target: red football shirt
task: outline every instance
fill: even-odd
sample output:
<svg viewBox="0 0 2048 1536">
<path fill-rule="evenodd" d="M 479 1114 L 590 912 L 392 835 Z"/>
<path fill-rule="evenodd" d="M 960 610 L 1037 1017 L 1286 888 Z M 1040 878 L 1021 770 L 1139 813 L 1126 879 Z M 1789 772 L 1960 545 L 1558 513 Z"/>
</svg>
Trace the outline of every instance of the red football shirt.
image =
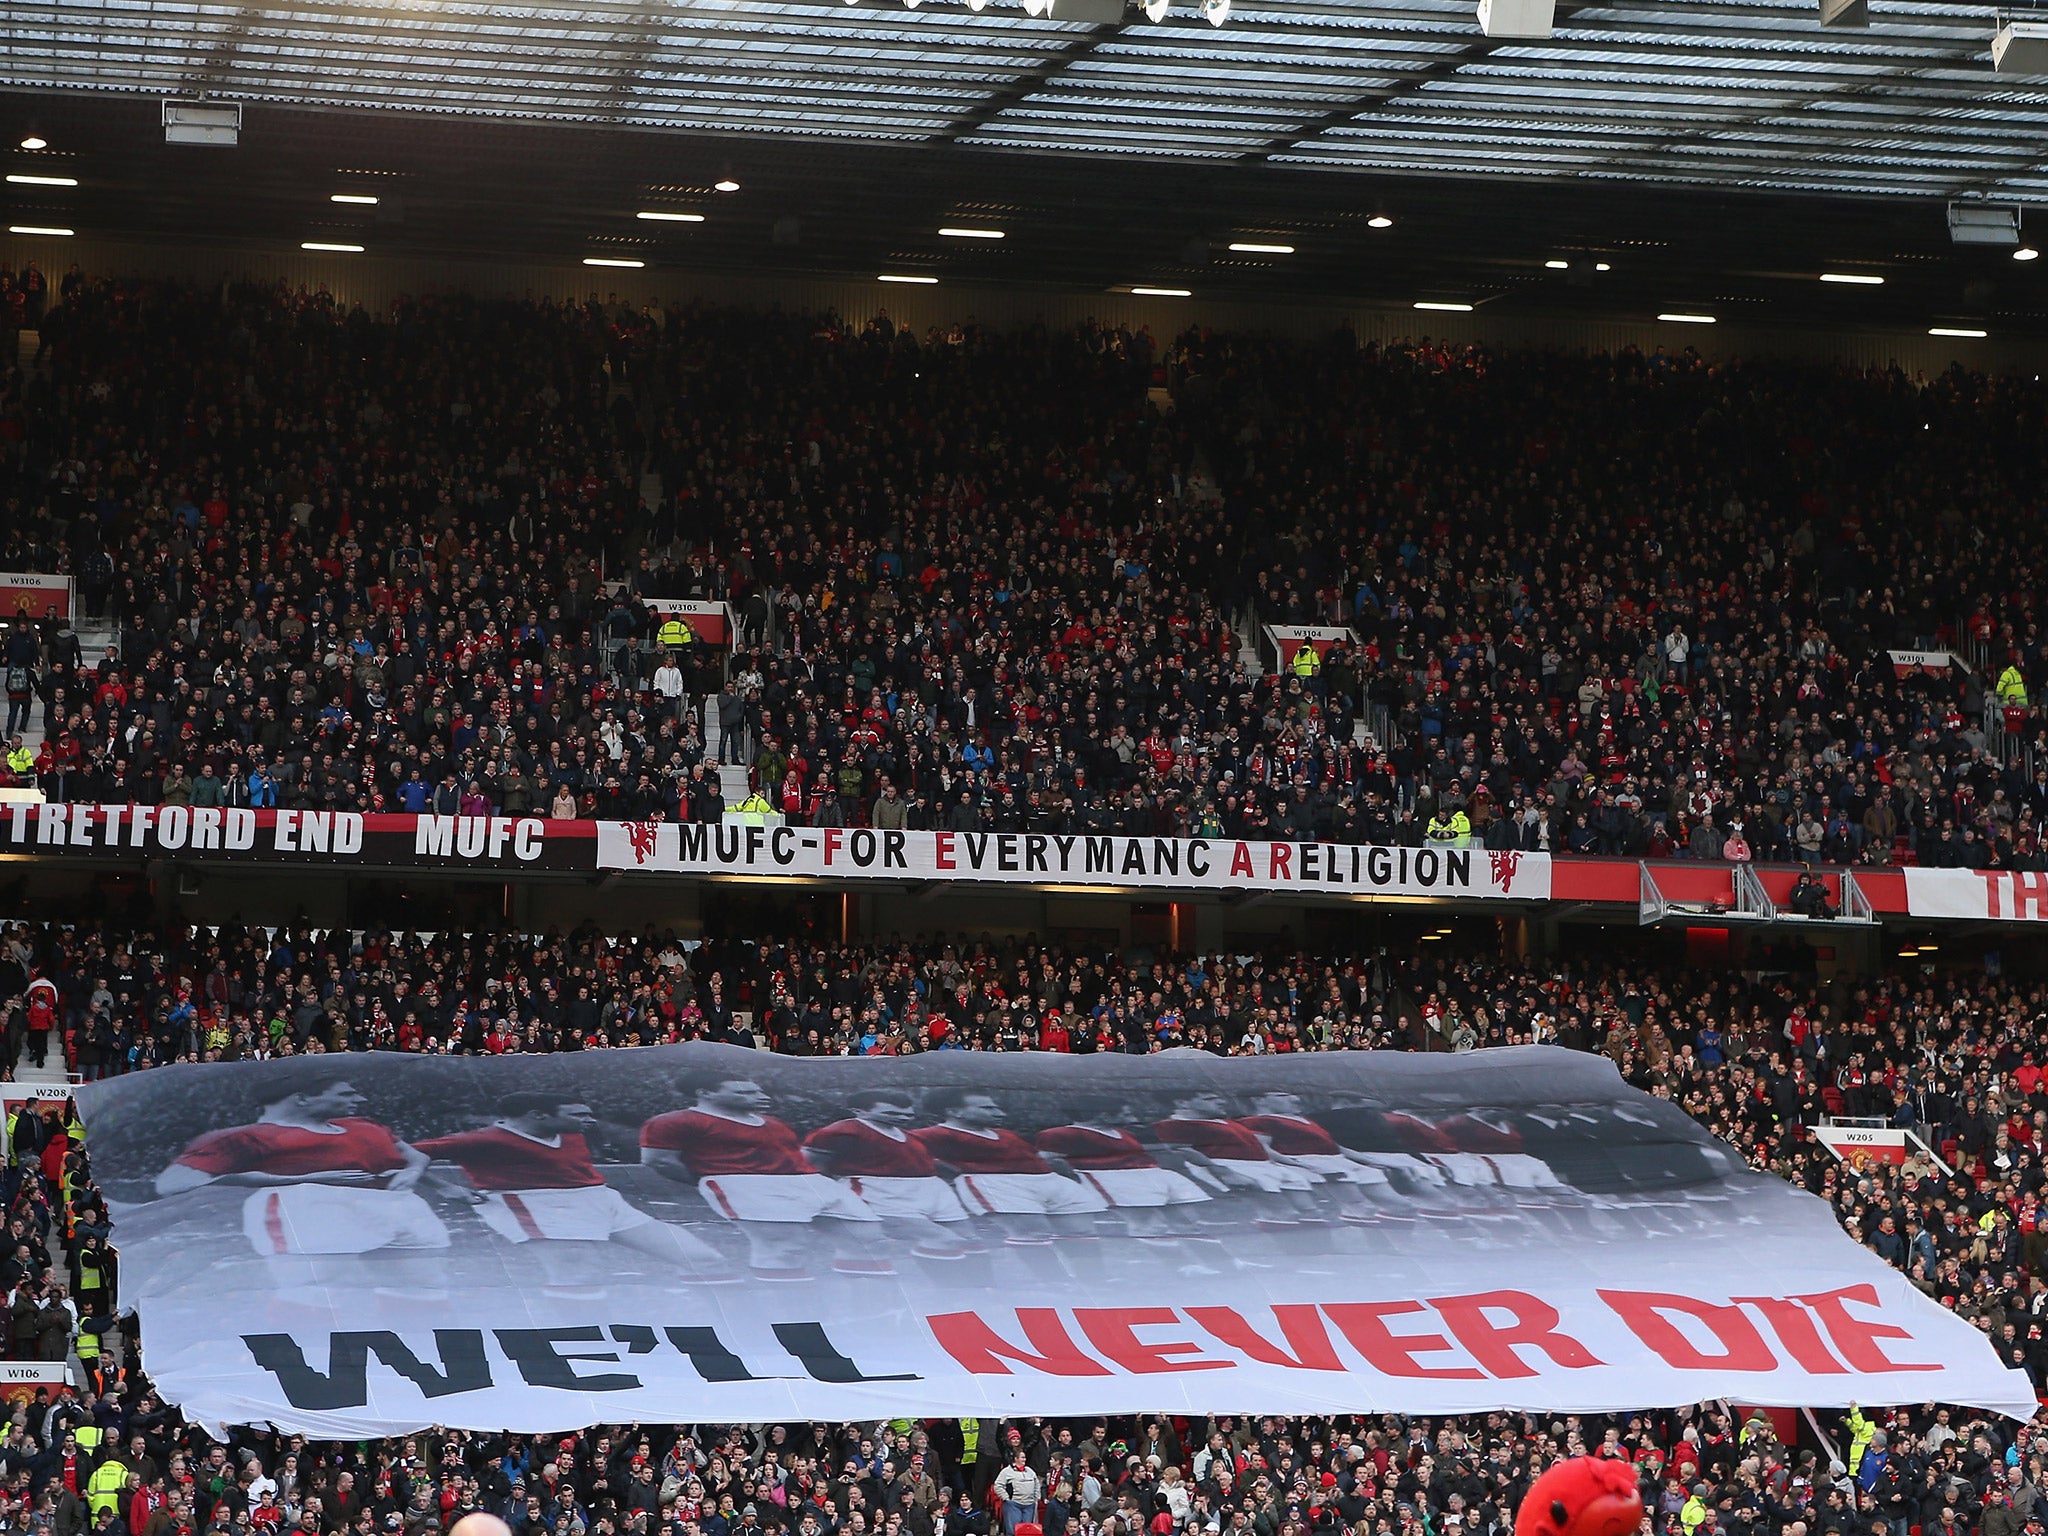
<svg viewBox="0 0 2048 1536">
<path fill-rule="evenodd" d="M 282 1176 L 345 1171 L 389 1174 L 404 1168 L 406 1161 L 393 1134 L 380 1124 L 358 1117 L 334 1120 L 334 1130 L 326 1133 L 296 1126 L 262 1122 L 216 1131 L 197 1138 L 180 1155 L 178 1162 L 216 1176 L 255 1172 Z"/>
<path fill-rule="evenodd" d="M 857 1118 L 848 1118 L 813 1131 L 804 1144 L 832 1155 L 832 1171 L 839 1176 L 877 1178 L 917 1178 L 937 1176 L 936 1164 L 930 1152 L 908 1132 L 899 1139 Z"/>
<path fill-rule="evenodd" d="M 1141 1169 L 1159 1166 L 1151 1154 L 1126 1130 L 1107 1132 L 1077 1125 L 1048 1128 L 1039 1133 L 1035 1141 L 1040 1151 L 1065 1158 L 1074 1168 L 1091 1171 Z"/>
<path fill-rule="evenodd" d="M 1326 1155 L 1342 1155 L 1338 1143 L 1320 1126 L 1299 1117 L 1280 1115 L 1255 1115 L 1243 1118 L 1239 1123 L 1266 1140 L 1275 1152 L 1285 1156 Z"/>
<path fill-rule="evenodd" d="M 773 1117 L 764 1117 L 757 1123 L 735 1120 L 692 1108 L 662 1115 L 647 1121 L 641 1132 L 641 1147 L 675 1151 L 699 1178 L 732 1175 L 805 1176 L 816 1171 L 803 1155 L 797 1135 L 787 1124 Z"/>
<path fill-rule="evenodd" d="M 1387 1125 L 1412 1151 L 1424 1153 L 1448 1153 L 1460 1150 L 1457 1143 L 1438 1127 L 1408 1114 L 1396 1111 L 1387 1113 L 1384 1118 Z"/>
<path fill-rule="evenodd" d="M 1483 1153 L 1517 1153 L 1523 1151 L 1524 1143 L 1521 1133 L 1512 1127 L 1501 1128 L 1489 1125 L 1471 1116 L 1457 1115 L 1440 1122 L 1437 1128 L 1459 1151 Z"/>
<path fill-rule="evenodd" d="M 1016 1133 L 1006 1130 L 997 1130 L 985 1135 L 955 1127 L 942 1125 L 920 1129 L 912 1134 L 932 1156 L 951 1165 L 963 1174 L 987 1174 L 1010 1173 L 1043 1174 L 1049 1171 L 1030 1143 Z"/>
<path fill-rule="evenodd" d="M 593 1187 L 604 1183 L 593 1162 L 583 1135 L 565 1132 L 554 1146 L 502 1126 L 491 1126 L 479 1130 L 420 1141 L 417 1147 L 432 1156 L 458 1164 L 476 1187 L 483 1190 L 531 1190 Z"/>
<path fill-rule="evenodd" d="M 1156 1123 L 1154 1129 L 1162 1141 L 1187 1146 L 1214 1159 L 1233 1161 L 1271 1161 L 1268 1153 L 1256 1134 L 1238 1122 L 1200 1119 L 1167 1119 Z"/>
</svg>

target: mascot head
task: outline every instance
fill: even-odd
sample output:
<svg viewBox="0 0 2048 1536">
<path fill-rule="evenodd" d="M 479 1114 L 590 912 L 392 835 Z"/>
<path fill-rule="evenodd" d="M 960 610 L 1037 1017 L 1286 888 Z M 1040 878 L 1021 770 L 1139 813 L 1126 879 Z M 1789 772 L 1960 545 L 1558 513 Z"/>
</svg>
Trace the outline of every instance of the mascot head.
<svg viewBox="0 0 2048 1536">
<path fill-rule="evenodd" d="M 1624 1461 L 1579 1456 L 1554 1465 L 1533 1483 L 1517 1514 L 1514 1536 L 1632 1536 L 1640 1522 L 1644 1508 L 1634 1470 Z"/>
</svg>

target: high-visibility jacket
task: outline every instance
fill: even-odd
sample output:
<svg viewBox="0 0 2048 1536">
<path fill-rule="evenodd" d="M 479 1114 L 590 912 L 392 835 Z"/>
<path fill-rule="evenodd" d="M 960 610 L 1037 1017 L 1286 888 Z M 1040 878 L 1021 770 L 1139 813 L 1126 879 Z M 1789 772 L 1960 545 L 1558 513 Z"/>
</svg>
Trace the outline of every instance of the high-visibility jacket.
<svg viewBox="0 0 2048 1536">
<path fill-rule="evenodd" d="M 696 639 L 694 632 L 688 624 L 679 618 L 670 618 L 662 623 L 657 633 L 658 642 L 665 647 L 677 648 L 693 644 Z"/>
<path fill-rule="evenodd" d="M 743 824 L 748 825 L 765 826 L 767 817 L 775 812 L 773 805 L 757 791 L 750 794 L 734 807 L 731 814 Z"/>
<path fill-rule="evenodd" d="M 1297 677 L 1312 678 L 1319 674 L 1322 668 L 1321 656 L 1312 644 L 1303 643 L 1297 649 L 1292 659 L 1291 668 Z"/>
<path fill-rule="evenodd" d="M 959 1421 L 963 1440 L 963 1448 L 960 1460 L 963 1467 L 974 1465 L 978 1460 L 978 1447 L 980 1432 L 980 1423 L 978 1418 L 964 1418 Z"/>
<path fill-rule="evenodd" d="M 1851 1437 L 1845 1461 L 1846 1470 L 1853 1479 L 1856 1475 L 1861 1461 L 1875 1434 L 1876 1425 L 1862 1413 L 1859 1406 L 1850 1410 L 1845 1423 Z"/>
<path fill-rule="evenodd" d="M 95 1518 L 117 1507 L 119 1493 L 125 1486 L 129 1473 L 128 1467 L 118 1459 L 110 1458 L 94 1469 L 88 1480 L 86 1490 L 87 1502 Z"/>
<path fill-rule="evenodd" d="M 1432 816 L 1426 831 L 1427 839 L 1434 841 L 1449 841 L 1469 837 L 1471 833 L 1470 821 L 1463 810 L 1454 810 L 1448 817 L 1440 812 Z"/>
<path fill-rule="evenodd" d="M 2028 702 L 2028 692 L 2024 674 L 2017 664 L 2010 664 L 2001 673 L 1996 684 L 1996 694 L 2002 704 L 2024 707 Z"/>
</svg>

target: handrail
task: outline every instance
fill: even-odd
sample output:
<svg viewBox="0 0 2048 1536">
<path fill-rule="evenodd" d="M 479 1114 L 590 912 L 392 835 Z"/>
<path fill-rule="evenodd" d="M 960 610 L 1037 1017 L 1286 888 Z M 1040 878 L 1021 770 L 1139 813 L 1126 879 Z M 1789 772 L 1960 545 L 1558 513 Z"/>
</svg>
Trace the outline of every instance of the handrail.
<svg viewBox="0 0 2048 1536">
<path fill-rule="evenodd" d="M 1761 881 L 1751 866 L 1745 863 L 1733 865 L 1733 882 L 1738 912 L 1769 922 L 1777 921 L 1777 908 L 1765 891 Z"/>
<path fill-rule="evenodd" d="M 1647 861 L 1640 861 L 1639 927 L 1649 927 L 1661 922 L 1669 915 L 1670 903 L 1657 884 Z"/>
<path fill-rule="evenodd" d="M 1876 913 L 1866 894 L 1850 871 L 1844 870 L 1840 877 L 1843 916 L 1848 920 L 1873 923 L 1877 921 Z"/>
</svg>

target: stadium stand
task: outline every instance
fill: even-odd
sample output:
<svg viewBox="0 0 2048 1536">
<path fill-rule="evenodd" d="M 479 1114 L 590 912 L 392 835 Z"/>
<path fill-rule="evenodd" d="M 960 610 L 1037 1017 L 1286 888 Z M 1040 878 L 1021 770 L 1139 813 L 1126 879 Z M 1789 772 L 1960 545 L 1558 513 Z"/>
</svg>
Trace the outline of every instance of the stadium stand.
<svg viewBox="0 0 2048 1536">
<path fill-rule="evenodd" d="M 1275 836 L 1389 844 L 1468 836 L 1491 847 L 1659 857 L 2041 869 L 2048 782 L 2033 705 L 2043 659 L 2023 510 L 2041 471 L 2043 392 L 2034 381 L 1749 363 L 1710 367 L 1692 354 L 1496 355 L 1480 348 L 1307 346 L 1192 333 L 930 331 L 727 310 L 416 300 L 380 317 L 271 287 L 210 292 L 71 274 L 43 326 L 45 366 L 11 385 L 2 562 L 74 576 L 85 613 L 78 626 L 9 636 L 9 736 L 28 725 L 12 775 L 54 799 L 714 820 L 750 791 L 799 823 Z M 729 602 L 739 631 L 729 670 L 682 647 L 673 680 L 648 597 Z M 1311 671 L 1264 672 L 1252 643 L 1262 625 L 1307 622 L 1353 632 Z M 1955 656 L 1963 665 L 1898 666 L 1891 651 Z"/>
<path fill-rule="evenodd" d="M 715 820 L 743 787 L 807 824 L 1229 833 L 1414 844 L 1439 834 L 1560 853 L 2042 870 L 2048 779 L 2034 706 L 2042 665 L 2030 510 L 2046 452 L 2037 382 L 1630 353 L 1596 356 L 1114 331 L 930 331 L 732 310 L 417 299 L 376 316 L 277 287 L 198 288 L 70 273 L 0 401 L 0 566 L 74 577 L 84 610 L 70 626 L 15 625 L 6 640 L 10 780 L 53 799 Z M 829 947 L 812 940 L 418 935 L 17 923 L 0 943 L 5 1056 L 97 1078 L 171 1063 L 341 1051 L 503 1053 L 708 1039 L 812 1056 L 954 1050 L 1278 1052 L 1547 1042 L 1594 1052 L 1834 1209 L 1850 1233 L 1983 1330 L 2039 1387 L 2048 1363 L 2040 1212 L 2048 1123 L 2036 982 L 1872 977 L 1849 999 L 1767 973 L 1341 952 L 1159 958 L 968 937 Z M 30 1106 L 16 1115 L 6 1176 L 9 1357 L 75 1363 L 89 1387 L 17 1403 L 0 1454 L 0 1526 L 58 1536 L 427 1535 L 472 1508 L 500 1512 L 519 1536 L 1014 1536 L 1025 1504 L 1043 1536 L 1500 1536 L 1534 1472 L 1570 1449 L 1632 1461 L 1661 1536 L 2022 1536 L 2048 1518 L 2048 1432 L 1942 1407 L 1813 1420 L 1807 1437 L 1727 1404 L 1597 1418 L 1110 1419 L 1082 1422 L 616 1426 L 551 1437 L 455 1433 L 343 1446 L 240 1427 L 221 1444 L 152 1395 L 81 1125 Z M 1859 1113 L 1915 1130 L 1944 1160 L 1841 1165 L 1806 1135 L 1820 1113 Z M 645 598 L 728 602 L 739 626 L 731 661 L 667 651 Z M 1320 665 L 1267 675 L 1251 642 L 1262 624 L 1351 628 Z"/>
</svg>

